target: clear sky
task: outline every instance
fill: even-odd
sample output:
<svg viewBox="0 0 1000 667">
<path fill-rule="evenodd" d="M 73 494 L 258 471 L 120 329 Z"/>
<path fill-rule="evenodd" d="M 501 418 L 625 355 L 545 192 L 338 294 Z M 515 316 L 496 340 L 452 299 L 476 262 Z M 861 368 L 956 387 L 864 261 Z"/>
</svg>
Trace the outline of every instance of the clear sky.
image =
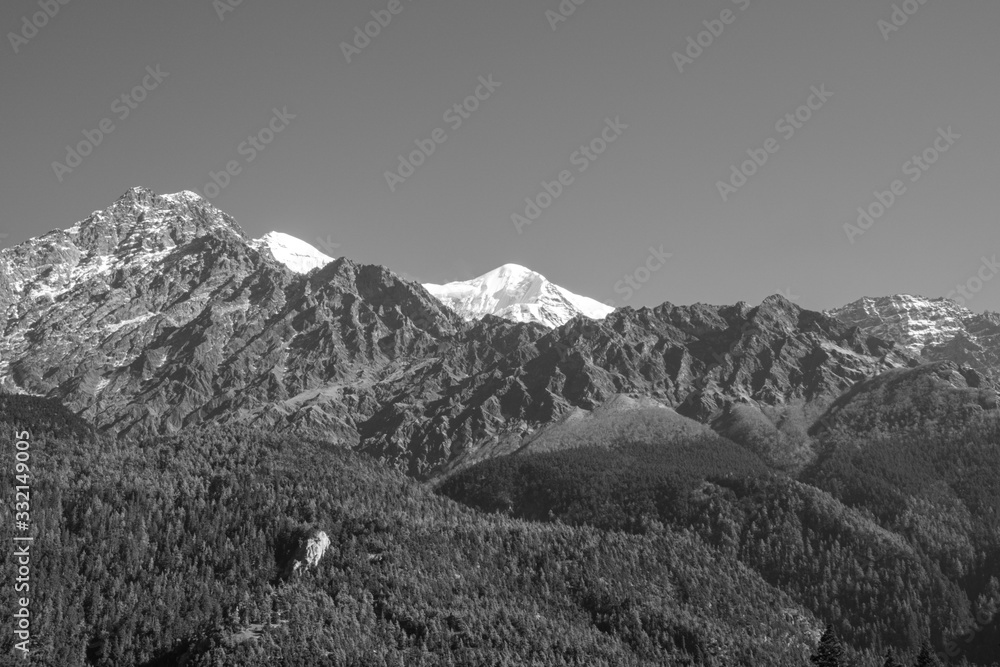
<svg viewBox="0 0 1000 667">
<path fill-rule="evenodd" d="M 1000 4 L 993 0 L 895 1 L 863 0 L 560 1 L 350 0 L 337 2 L 200 0 L 179 3 L 114 0 L 8 0 L 0 5 L 0 86 L 0 220 L 1 248 L 82 219 L 138 184 L 164 194 L 187 189 L 200 191 L 231 162 L 237 174 L 211 199 L 255 237 L 277 229 L 358 261 L 383 264 L 410 278 L 437 283 L 470 278 L 509 262 L 526 265 L 570 290 L 619 305 L 758 302 L 777 291 L 817 310 L 865 297 L 903 292 L 944 297 L 963 284 L 972 310 L 1000 310 L 1000 268 L 987 261 L 1000 252 L 997 215 L 1000 192 Z M 435 149 L 403 182 L 385 177 L 419 142 Z M 850 242 L 844 224 L 857 224 L 859 207 L 879 209 L 876 191 L 891 206 Z M 526 197 L 548 204 L 542 182 L 559 195 L 519 234 L 511 215 L 526 216 Z M 91 139 L 101 142 L 78 161 L 66 149 Z M 627 301 L 618 281 L 638 272 L 638 287 Z M 753 174 L 738 189 L 732 166 Z M 648 263 L 652 248 L 672 256 Z"/>
</svg>

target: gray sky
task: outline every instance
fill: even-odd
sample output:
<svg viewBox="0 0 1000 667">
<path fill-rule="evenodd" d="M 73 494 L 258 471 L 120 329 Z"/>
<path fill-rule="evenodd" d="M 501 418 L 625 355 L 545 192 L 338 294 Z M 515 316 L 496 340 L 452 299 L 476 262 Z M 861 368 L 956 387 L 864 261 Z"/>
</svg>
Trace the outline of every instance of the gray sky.
<svg viewBox="0 0 1000 667">
<path fill-rule="evenodd" d="M 275 228 L 320 246 L 318 238 L 340 245 L 329 253 L 386 266 L 425 283 L 467 279 L 508 262 L 523 264 L 576 292 L 620 305 L 757 302 L 777 291 L 817 310 L 897 291 L 943 297 L 962 284 L 972 310 L 1000 310 L 1000 269 L 982 261 L 1000 253 L 996 216 L 1000 187 L 999 3 L 994 0 L 908 0 L 893 19 L 892 0 L 733 0 L 656 2 L 588 0 L 559 22 L 559 0 L 476 2 L 449 0 L 353 0 L 333 3 L 200 0 L 183 3 L 69 0 L 52 18 L 36 15 L 38 0 L 9 0 L 0 6 L 0 82 L 3 92 L 0 144 L 0 247 L 73 223 L 139 184 L 163 193 L 204 188 L 230 161 L 239 173 L 211 199 L 255 237 Z M 384 172 L 399 169 L 399 157 L 428 144 L 439 127 L 434 152 L 391 192 Z M 95 138 L 104 118 L 114 127 L 72 171 L 52 167 L 68 160 L 66 147 Z M 543 180 L 559 196 L 519 233 L 511 214 L 526 215 L 525 197 L 546 202 Z M 861 234 L 845 232 L 862 207 L 878 212 L 877 190 L 891 206 Z M 347 59 L 343 48 L 374 16 L 392 19 Z M 752 156 L 767 163 L 742 165 L 752 175 L 724 200 L 719 185 Z M 614 140 L 601 155 L 579 153 L 582 145 L 602 149 L 602 134 Z M 267 143 L 260 152 L 244 141 L 262 131 Z M 623 290 L 621 280 L 638 272 L 638 290 Z M 490 77 L 500 85 L 489 92 L 477 79 Z M 670 260 L 647 260 L 660 246 Z M 926 151 L 935 164 L 909 162 Z M 450 111 L 465 100 L 474 111 Z M 821 101 L 811 89 L 833 94 Z"/>
</svg>

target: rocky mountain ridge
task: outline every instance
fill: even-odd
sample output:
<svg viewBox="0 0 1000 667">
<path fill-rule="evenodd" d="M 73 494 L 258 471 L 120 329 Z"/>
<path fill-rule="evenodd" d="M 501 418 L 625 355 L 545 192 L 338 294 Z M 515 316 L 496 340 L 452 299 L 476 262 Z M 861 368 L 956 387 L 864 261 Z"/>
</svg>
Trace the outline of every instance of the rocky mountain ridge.
<svg viewBox="0 0 1000 667">
<path fill-rule="evenodd" d="M 857 326 L 870 335 L 893 341 L 921 359 L 929 361 L 951 361 L 971 366 L 984 373 L 995 376 L 1000 368 L 1000 314 L 990 312 L 976 313 L 954 302 L 944 298 L 932 299 L 908 295 L 895 295 L 879 298 L 866 297 L 830 312 L 835 317 L 850 325 Z"/>
<path fill-rule="evenodd" d="M 304 430 L 369 454 L 422 479 L 459 465 L 520 448 L 544 428 L 574 411 L 592 411 L 624 394 L 654 401 L 687 418 L 711 425 L 738 404 L 754 411 L 800 408 L 813 415 L 864 378 L 919 363 L 912 353 L 826 314 L 805 310 L 777 295 L 756 306 L 674 306 L 615 310 L 600 321 L 578 316 L 553 329 L 531 322 L 514 322 L 489 314 L 469 320 L 442 304 L 423 287 L 380 266 L 360 265 L 342 257 L 301 274 L 277 260 L 274 252 L 249 239 L 233 219 L 192 193 L 164 196 L 136 187 L 111 206 L 64 231 L 55 231 L 0 253 L 0 387 L 9 392 L 40 395 L 59 400 L 102 430 L 122 435 L 165 433 L 204 423 L 247 423 L 271 430 Z"/>
</svg>

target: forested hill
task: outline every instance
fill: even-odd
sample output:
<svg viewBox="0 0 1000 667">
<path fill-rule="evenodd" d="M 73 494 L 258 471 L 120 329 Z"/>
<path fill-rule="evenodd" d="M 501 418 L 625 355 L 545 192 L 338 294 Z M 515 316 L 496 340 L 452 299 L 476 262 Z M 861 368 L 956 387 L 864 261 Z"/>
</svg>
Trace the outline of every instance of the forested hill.
<svg viewBox="0 0 1000 667">
<path fill-rule="evenodd" d="M 269 437 L 251 429 L 208 429 L 136 442 L 103 438 L 82 443 L 72 429 L 33 431 L 41 422 L 22 418 L 53 406 L 39 402 L 34 413 L 0 413 L 2 449 L 11 452 L 12 422 L 31 431 L 33 545 L 31 603 L 35 618 L 30 665 L 84 666 L 319 665 L 740 665 L 799 666 L 806 663 L 823 623 L 763 578 L 691 531 L 665 527 L 643 535 L 480 514 L 439 496 L 363 457 L 322 442 Z M 332 542 L 317 566 L 285 580 L 282 575 L 300 537 L 320 529 Z M 0 634 L 0 655 L 11 656 L 13 636 Z M 2 580 L 12 581 L 12 560 L 4 559 Z M 11 596 L 3 596 L 3 616 L 11 618 Z M 10 485 L 4 484 L 3 503 L 12 503 Z M 2 538 L 9 543 L 9 523 L 4 521 Z"/>
<path fill-rule="evenodd" d="M 769 472 L 751 454 L 715 435 L 684 437 L 662 444 L 620 442 L 614 447 L 589 447 L 537 454 L 520 454 L 486 461 L 456 473 L 439 485 L 442 494 L 493 514 L 645 535 L 677 530 L 691 530 L 724 559 L 745 565 L 833 628 L 859 667 L 881 667 L 886 648 L 914 657 L 924 641 L 957 664 L 990 665 L 1000 659 L 1000 424 L 990 416 L 961 422 L 951 416 L 966 409 L 968 400 L 951 402 L 937 390 L 918 395 L 906 410 L 885 408 L 882 418 L 859 399 L 838 412 L 829 431 L 816 445 L 823 453 L 797 477 Z M 856 433 L 849 428 L 854 418 L 881 425 L 904 414 L 910 420 L 899 433 Z"/>
<path fill-rule="evenodd" d="M 433 490 L 343 446 L 236 426 L 211 426 L 138 441 L 101 436 L 57 403 L 32 397 L 0 398 L 0 449 L 11 453 L 15 436 L 30 441 L 32 651 L 26 664 L 66 667 L 266 665 L 706 665 L 710 667 L 806 667 L 822 642 L 841 641 L 850 667 L 881 667 L 890 647 L 909 667 L 923 646 L 959 665 L 990 667 L 1000 654 L 1000 426 L 989 411 L 958 421 L 969 405 L 967 388 L 925 385 L 920 371 L 912 385 L 892 384 L 891 395 L 913 399 L 907 410 L 881 413 L 871 407 L 890 390 L 872 386 L 835 407 L 815 445 L 819 455 L 794 476 L 774 471 L 753 452 L 710 431 L 631 443 L 617 437 L 611 444 L 495 458 L 459 471 Z M 292 567 L 308 543 L 322 533 L 330 540 L 315 566 Z M 906 428 L 867 434 L 851 425 L 892 423 L 904 418 Z M 0 655 L 11 656 L 15 637 L 0 634 Z M 4 560 L 2 580 L 14 580 L 14 561 Z M 13 507 L 13 487 L 4 484 L 1 500 Z M 13 614 L 12 596 L 4 596 L 2 614 Z M 11 523 L 5 521 L 0 536 L 10 544 Z"/>
</svg>

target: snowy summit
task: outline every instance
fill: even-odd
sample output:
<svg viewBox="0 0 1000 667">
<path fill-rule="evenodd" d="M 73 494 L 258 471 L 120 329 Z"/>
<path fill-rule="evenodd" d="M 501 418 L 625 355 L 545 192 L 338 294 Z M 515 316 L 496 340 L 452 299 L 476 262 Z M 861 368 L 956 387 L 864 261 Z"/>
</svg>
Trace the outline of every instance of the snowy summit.
<svg viewBox="0 0 1000 667">
<path fill-rule="evenodd" d="M 274 258 L 292 271 L 298 273 L 307 273 L 315 268 L 320 268 L 335 260 L 311 245 L 299 239 L 284 233 L 272 231 L 263 237 L 252 242 L 253 247 L 259 250 L 264 248 L 268 249 Z"/>
<path fill-rule="evenodd" d="M 603 319 L 615 309 L 593 299 L 575 294 L 550 282 L 540 274 L 517 264 L 507 264 L 477 278 L 467 281 L 452 282 L 444 285 L 428 284 L 423 285 L 432 295 L 467 319 L 478 319 L 488 314 L 519 322 L 535 322 L 551 328 L 561 326 L 579 314 L 594 319 Z"/>
</svg>

